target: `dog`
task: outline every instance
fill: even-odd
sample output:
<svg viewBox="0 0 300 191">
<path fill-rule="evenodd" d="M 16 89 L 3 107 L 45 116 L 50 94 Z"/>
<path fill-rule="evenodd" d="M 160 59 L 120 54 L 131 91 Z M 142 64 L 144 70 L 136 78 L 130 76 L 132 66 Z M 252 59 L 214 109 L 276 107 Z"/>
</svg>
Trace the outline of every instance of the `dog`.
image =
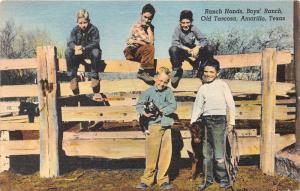
<svg viewBox="0 0 300 191">
<path fill-rule="evenodd" d="M 203 173 L 203 164 L 202 145 L 202 141 L 204 138 L 205 127 L 204 126 L 202 122 L 197 121 L 195 122 L 189 126 L 189 130 L 191 134 L 191 144 L 193 152 L 194 153 L 189 152 L 189 156 L 192 160 L 192 169 L 191 178 L 194 180 L 197 176 L 198 172 Z"/>
</svg>

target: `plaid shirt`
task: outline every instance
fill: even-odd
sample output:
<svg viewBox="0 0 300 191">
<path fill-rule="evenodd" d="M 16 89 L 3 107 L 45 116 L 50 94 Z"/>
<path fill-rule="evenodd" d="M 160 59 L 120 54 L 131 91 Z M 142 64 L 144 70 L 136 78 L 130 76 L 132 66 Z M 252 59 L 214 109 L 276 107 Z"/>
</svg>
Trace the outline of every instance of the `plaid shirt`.
<svg viewBox="0 0 300 191">
<path fill-rule="evenodd" d="M 138 20 L 132 28 L 131 27 L 131 32 L 130 36 L 128 40 L 131 39 L 144 42 L 146 43 L 150 43 L 150 41 L 149 37 L 147 33 L 147 27 L 143 27 L 140 20 L 139 21 Z M 131 46 L 136 47 L 141 46 L 138 44 L 128 44 L 128 42 L 127 41 L 127 46 Z M 154 31 L 154 26 L 152 25 L 148 26 L 151 27 L 152 31 Z"/>
</svg>

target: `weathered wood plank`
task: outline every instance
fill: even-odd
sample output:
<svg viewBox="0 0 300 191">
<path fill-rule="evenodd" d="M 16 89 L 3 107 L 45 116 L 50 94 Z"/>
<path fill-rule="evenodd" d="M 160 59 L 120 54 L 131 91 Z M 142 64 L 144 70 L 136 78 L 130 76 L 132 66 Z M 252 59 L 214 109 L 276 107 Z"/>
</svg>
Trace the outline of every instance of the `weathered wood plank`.
<svg viewBox="0 0 300 191">
<path fill-rule="evenodd" d="M 40 145 L 39 140 L 12 140 L 10 141 L 0 141 L 0 147 L 2 147 L 3 154 L 8 155 L 25 155 L 38 154 L 40 153 L 39 148 L 40 150 Z"/>
<path fill-rule="evenodd" d="M 19 115 L 21 116 L 16 116 L 4 117 L 0 118 L 0 121 L 11 122 L 19 122 L 21 123 L 28 122 L 28 116 L 26 115 Z"/>
<path fill-rule="evenodd" d="M 145 139 L 145 135 L 140 131 L 125 131 L 119 132 L 117 133 L 113 131 L 111 132 L 75 132 L 65 131 L 63 134 L 63 139 L 64 141 L 71 140 L 88 140 L 109 139 Z M 250 136 L 257 136 L 257 132 L 256 129 L 237 129 L 237 134 L 241 136 L 241 137 Z M 191 138 L 191 134 L 190 134 L 189 130 L 181 130 L 180 132 L 183 139 L 187 139 Z"/>
<path fill-rule="evenodd" d="M 0 172 L 6 171 L 9 170 L 10 166 L 10 159 L 8 154 L 6 152 L 5 154 L 4 146 L 2 145 L 0 145 Z M 9 141 L 9 131 L 0 131 L 0 141 Z"/>
<path fill-rule="evenodd" d="M 146 90 L 149 86 L 144 83 L 143 81 L 135 79 L 126 79 L 122 80 L 108 81 L 105 80 L 101 81 L 101 92 L 106 93 L 123 92 L 127 92 L 142 91 Z M 231 90 L 235 95 L 242 94 L 261 94 L 261 81 L 252 81 L 230 80 L 225 80 L 229 85 Z M 177 92 L 188 91 L 192 92 L 198 90 L 202 82 L 198 79 L 182 79 L 178 87 L 172 90 Z M 287 92 L 294 92 L 294 84 L 284 83 L 276 83 L 276 95 L 287 96 Z M 91 94 L 92 90 L 90 87 L 90 82 L 80 82 L 79 85 L 81 94 Z M 72 95 L 72 92 L 69 87 L 69 83 L 62 83 L 61 86 L 61 95 L 63 96 Z"/>
<path fill-rule="evenodd" d="M 0 113 L 10 112 L 15 113 L 17 113 L 19 110 L 20 102 L 0 102 Z"/>
<path fill-rule="evenodd" d="M 261 64 L 262 53 L 252 53 L 250 54 L 228 55 L 218 55 L 217 54 L 216 59 L 220 60 L 221 68 L 234 68 L 239 67 L 260 66 Z M 125 60 L 106 60 L 104 61 L 106 65 L 105 72 L 135 72 L 139 69 L 140 65 L 138 62 L 136 62 Z M 289 51 L 279 51 L 277 57 L 278 63 L 276 64 L 290 64 L 291 62 L 291 55 Z M 171 64 L 169 58 L 160 58 L 162 59 L 157 59 L 157 68 L 163 66 L 165 66 L 171 68 Z M 65 59 L 60 59 L 59 61 L 60 67 L 59 65 L 60 70 L 65 71 L 67 70 L 66 63 Z M 190 64 L 186 61 L 183 64 L 183 69 L 186 70 L 192 70 L 192 68 Z M 78 71 L 84 71 L 84 69 L 83 65 L 81 65 Z"/>
<path fill-rule="evenodd" d="M 58 121 L 56 105 L 57 93 L 56 68 L 56 55 L 55 48 L 50 46 L 46 47 L 38 47 L 37 50 L 38 74 L 38 84 L 40 116 L 40 177 L 54 177 L 59 175 L 59 171 L 58 140 Z"/>
<path fill-rule="evenodd" d="M 277 73 L 276 56 L 276 49 L 267 48 L 263 51 L 262 62 L 263 83 L 262 86 L 262 104 L 261 127 L 261 136 L 260 147 L 261 151 L 260 160 L 260 167 L 264 173 L 272 176 L 275 172 L 275 147 L 274 149 L 275 142 L 274 138 L 275 134 L 275 122 L 276 116 L 275 112 L 276 112 L 275 108 L 276 102 L 276 77 Z"/>
<path fill-rule="evenodd" d="M 257 66 L 261 65 L 261 53 L 250 53 L 252 54 L 228 55 L 217 55 L 216 58 L 221 62 L 221 68 L 245 67 L 252 66 Z M 29 59 L 0 59 L 0 70 L 5 70 L 26 69 L 37 69 L 37 63 L 35 59 Z M 106 60 L 104 61 L 107 65 L 105 71 L 106 72 L 133 72 L 137 71 L 139 67 L 139 63 L 125 60 Z M 277 64 L 289 64 L 291 61 L 291 56 L 290 52 L 286 51 L 279 51 L 277 57 Z M 157 66 L 166 66 L 171 67 L 170 63 L 169 58 L 157 59 Z M 61 71 L 66 71 L 67 68 L 65 59 L 59 59 L 60 66 L 59 67 Z M 188 70 L 192 69 L 186 61 L 183 65 L 183 69 Z M 79 69 L 79 71 L 84 71 L 84 67 L 82 65 Z"/>
<path fill-rule="evenodd" d="M 93 106 L 89 107 L 62 107 L 62 120 L 65 121 L 111 121 L 109 120 L 116 121 L 122 121 L 126 122 L 134 120 L 138 120 L 138 115 L 136 111 L 134 106 L 99 106 L 97 107 Z M 259 105 L 244 105 L 246 106 L 237 107 L 236 118 L 239 119 L 255 119 L 260 120 L 261 108 Z M 287 120 L 296 118 L 294 114 L 295 110 L 295 107 L 277 106 L 276 109 L 276 119 L 281 120 Z M 192 110 L 193 102 L 178 102 L 177 112 L 179 119 L 190 119 Z M 293 114 L 289 115 L 289 113 L 290 112 Z"/>
<path fill-rule="evenodd" d="M 38 89 L 37 85 L 7 85 L 5 86 L 0 86 L 0 98 L 21 97 L 37 97 L 38 93 Z"/>
<path fill-rule="evenodd" d="M 107 103 L 104 103 L 111 106 L 130 106 L 136 105 L 137 102 L 139 97 L 139 94 L 130 94 L 128 95 L 121 96 L 109 95 L 105 95 L 102 101 Z M 261 99 L 257 99 L 255 100 L 241 100 L 235 101 L 235 103 L 237 107 L 241 105 L 261 105 L 262 101 Z M 297 101 L 293 98 L 288 98 L 290 99 L 280 99 L 276 100 L 276 104 L 279 105 L 289 105 L 289 107 L 295 107 L 295 101 Z M 192 92 L 177 92 L 173 94 L 176 96 L 174 97 L 182 97 L 180 96 L 187 97 L 194 97 L 195 99 L 196 93 Z M 65 97 L 61 97 L 60 100 L 63 106 L 65 102 L 75 101 L 79 99 L 79 97 L 77 96 L 69 96 Z M 92 99 L 87 97 L 85 98 L 87 101 Z M 192 99 L 187 100 L 191 102 Z M 180 100 L 181 103 L 184 100 Z"/>
<path fill-rule="evenodd" d="M 24 59 L 0 59 L 0 70 L 10 70 L 27 69 L 36 69 L 37 67 L 37 63 L 35 58 L 26 58 Z"/>
<path fill-rule="evenodd" d="M 10 122 L 4 122 L 0 121 L 0 130 L 10 131 L 25 130 L 39 130 L 40 124 L 39 122 L 33 123 L 26 123 Z"/>
<path fill-rule="evenodd" d="M 122 158 L 144 158 L 144 139 L 132 139 L 128 137 L 128 139 L 108 139 L 86 140 L 77 139 L 71 140 L 71 139 L 63 141 L 63 150 L 66 152 L 67 156 L 88 156 L 119 159 Z M 3 148 L 4 154 L 9 155 L 20 155 L 39 154 L 39 140 L 25 140 L 19 141 L 0 141 L 0 148 Z M 260 137 L 239 137 L 239 151 L 240 155 L 256 155 L 260 153 L 260 149 L 259 145 Z M 281 136 L 276 135 L 276 152 L 294 143 L 295 141 L 295 135 L 293 134 Z M 187 138 L 184 141 L 184 147 L 182 151 L 182 157 L 187 158 L 187 150 L 192 151 L 190 144 L 191 139 Z M 118 132 L 121 137 L 123 132 Z M 142 132 L 136 132 L 137 136 Z"/>
<path fill-rule="evenodd" d="M 149 86 L 142 81 L 137 79 L 125 79 L 121 80 L 116 80 L 112 81 L 104 80 L 101 81 L 101 92 L 106 93 L 127 92 L 131 92 L 142 91 L 146 90 Z M 0 86 L 0 98 L 19 97 L 33 97 L 38 95 L 38 90 L 37 85 L 17 85 L 13 86 Z M 225 80 L 231 88 L 233 94 L 236 95 L 254 94 L 261 95 L 261 81 L 252 81 L 230 80 Z M 201 80 L 197 79 L 184 78 L 180 82 L 179 86 L 175 89 L 172 89 L 176 92 L 193 92 L 197 91 L 201 84 Z M 287 96 L 287 94 L 295 92 L 294 84 L 288 83 L 282 83 L 276 82 L 276 95 L 281 96 Z M 93 93 L 90 86 L 90 82 L 79 82 L 80 94 L 89 94 Z M 61 83 L 61 96 L 68 96 L 73 94 L 69 87 L 69 83 Z"/>
<path fill-rule="evenodd" d="M 77 139 L 71 140 L 71 139 L 63 141 L 63 148 L 67 156 L 88 156 L 108 158 L 118 159 L 125 158 L 144 158 L 145 154 L 144 145 L 144 139 L 134 139 L 137 137 L 141 137 L 140 132 L 134 132 L 137 134 L 132 137 L 134 138 L 123 139 L 119 139 L 111 138 L 91 140 L 92 139 Z M 239 155 L 258 155 L 260 152 L 260 137 L 259 136 L 255 137 L 239 137 Z M 293 133 L 292 135 L 276 136 L 276 140 L 277 144 L 276 149 L 278 151 L 291 144 L 295 143 L 295 136 Z M 183 139 L 184 143 L 184 147 L 181 151 L 182 158 L 188 158 L 187 151 L 192 151 L 190 142 L 190 138 Z M 122 136 L 123 132 L 117 132 Z"/>
</svg>

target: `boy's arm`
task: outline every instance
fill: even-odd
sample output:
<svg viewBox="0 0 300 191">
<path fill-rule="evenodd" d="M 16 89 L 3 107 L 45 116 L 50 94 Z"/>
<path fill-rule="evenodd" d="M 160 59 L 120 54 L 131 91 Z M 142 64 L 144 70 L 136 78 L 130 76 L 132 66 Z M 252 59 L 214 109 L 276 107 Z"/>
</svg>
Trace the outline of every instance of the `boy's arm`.
<svg viewBox="0 0 300 191">
<path fill-rule="evenodd" d="M 136 111 L 141 115 L 145 114 L 144 113 L 144 105 L 146 101 L 147 101 L 149 96 L 148 95 L 147 89 L 146 91 L 141 94 L 137 103 L 136 104 Z"/>
<path fill-rule="evenodd" d="M 167 100 L 165 101 L 167 101 L 166 105 L 164 105 L 161 109 L 160 107 L 160 111 L 161 111 L 163 115 L 169 115 L 175 112 L 177 108 L 177 103 L 175 99 L 174 95 L 170 89 L 167 96 Z"/>
<path fill-rule="evenodd" d="M 236 112 L 235 107 L 235 103 L 230 89 L 226 82 L 224 82 L 224 94 L 225 98 L 229 113 L 229 125 L 235 125 L 235 116 Z"/>
<path fill-rule="evenodd" d="M 71 31 L 70 36 L 70 37 L 68 41 L 67 46 L 73 50 L 75 49 L 76 43 L 76 32 L 75 28 Z"/>
<path fill-rule="evenodd" d="M 182 44 L 179 37 L 180 35 L 180 29 L 177 27 L 176 27 L 173 33 L 172 38 L 172 46 L 175 46 L 179 48 L 183 49 L 187 51 L 190 51 L 190 49 Z"/>
<path fill-rule="evenodd" d="M 203 95 L 200 88 L 197 93 L 197 95 L 194 103 L 193 108 L 191 119 L 191 120 L 190 124 L 194 123 L 199 118 L 203 112 L 203 109 L 204 99 Z"/>
<path fill-rule="evenodd" d="M 204 34 L 200 31 L 197 27 L 193 26 L 193 30 L 192 30 L 195 35 L 196 39 L 197 39 L 199 44 L 196 46 L 203 47 L 208 45 L 208 41 Z"/>
<path fill-rule="evenodd" d="M 150 45 L 151 44 L 154 44 L 154 27 L 150 25 L 149 27 L 148 25 L 147 32 L 149 40 Z"/>
<path fill-rule="evenodd" d="M 94 49 L 94 48 L 98 48 L 100 41 L 100 37 L 98 29 L 96 27 L 92 27 L 94 28 L 90 31 L 91 38 L 91 42 L 90 42 L 84 47 L 82 48 L 85 50 L 89 50 L 87 51 Z"/>
</svg>

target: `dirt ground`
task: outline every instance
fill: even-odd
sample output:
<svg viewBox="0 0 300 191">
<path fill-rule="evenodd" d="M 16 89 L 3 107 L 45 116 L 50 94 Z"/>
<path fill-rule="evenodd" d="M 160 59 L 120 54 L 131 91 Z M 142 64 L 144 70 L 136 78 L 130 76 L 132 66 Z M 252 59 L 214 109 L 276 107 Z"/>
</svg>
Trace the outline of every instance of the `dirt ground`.
<svg viewBox="0 0 300 191">
<path fill-rule="evenodd" d="M 39 177 L 38 166 L 38 156 L 25 159 L 16 158 L 11 160 L 12 169 L 8 172 L 0 173 L 0 191 L 45 191 L 52 190 L 67 191 L 71 190 L 78 191 L 96 191 L 101 190 L 124 191 L 135 191 L 135 185 L 139 183 L 139 177 L 143 174 L 144 164 L 144 159 L 116 160 L 92 159 L 73 158 L 63 159 L 61 169 L 61 176 L 57 178 L 43 179 Z M 234 185 L 234 190 L 240 191 L 291 190 L 300 190 L 300 184 L 286 177 L 274 176 L 274 177 L 265 175 L 257 168 L 257 164 L 252 162 L 258 159 L 251 159 L 249 164 L 249 159 L 242 159 L 237 179 Z M 203 177 L 199 176 L 194 181 L 190 180 L 190 160 L 181 160 L 176 166 L 179 168 L 172 168 L 171 173 L 171 178 L 175 188 L 172 190 L 197 190 L 197 186 L 201 183 Z M 218 184 L 216 183 L 206 190 L 224 190 L 219 188 Z M 158 186 L 154 186 L 153 190 L 159 190 Z"/>
</svg>

